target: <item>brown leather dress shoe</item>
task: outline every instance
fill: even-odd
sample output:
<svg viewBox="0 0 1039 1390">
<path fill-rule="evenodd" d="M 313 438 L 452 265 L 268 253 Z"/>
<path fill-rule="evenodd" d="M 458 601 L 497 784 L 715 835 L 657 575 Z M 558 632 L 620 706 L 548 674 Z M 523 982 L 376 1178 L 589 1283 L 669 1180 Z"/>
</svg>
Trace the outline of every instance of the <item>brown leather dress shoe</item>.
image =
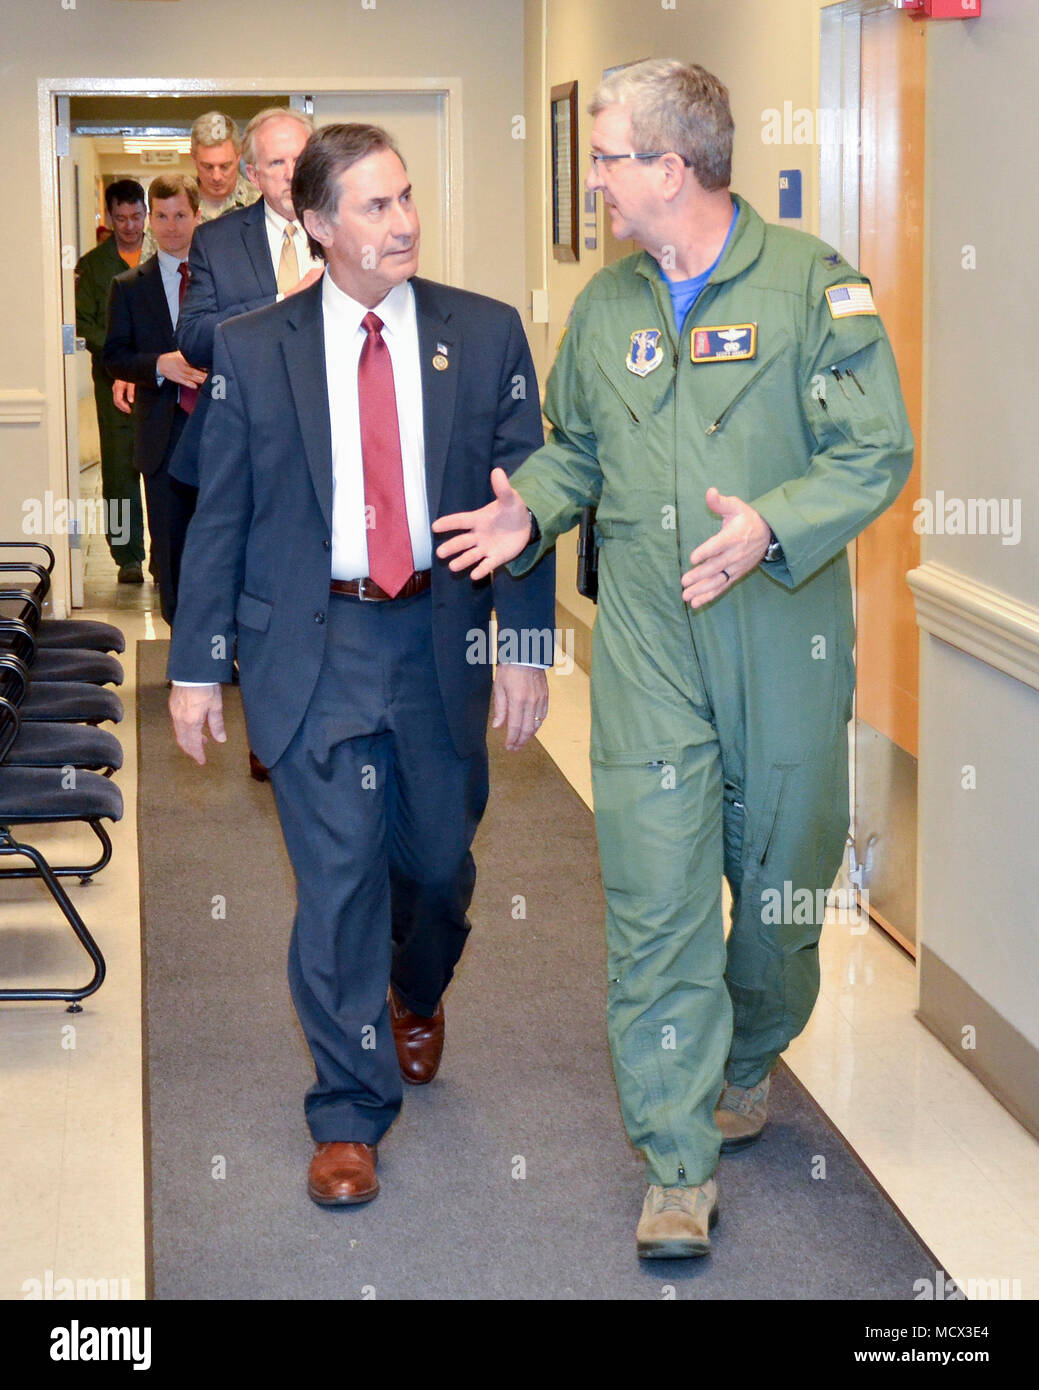
<svg viewBox="0 0 1039 1390">
<path fill-rule="evenodd" d="M 378 1147 L 359 1142 L 335 1142 L 319 1143 L 309 1166 L 307 1184 L 308 1195 L 318 1205 L 332 1207 L 364 1203 L 373 1199 L 379 1193 L 379 1183 L 375 1173 Z"/>
<path fill-rule="evenodd" d="M 405 1082 L 416 1085 L 427 1084 L 435 1077 L 440 1064 L 444 1042 L 445 1025 L 443 1003 L 439 1002 L 433 1016 L 428 1018 L 410 1011 L 403 1006 L 391 985 L 389 996 L 391 1023 L 402 1077 Z"/>
<path fill-rule="evenodd" d="M 250 749 L 249 754 L 249 762 L 250 774 L 253 779 L 261 782 L 265 782 L 269 780 L 269 773 L 267 768 Z"/>
</svg>

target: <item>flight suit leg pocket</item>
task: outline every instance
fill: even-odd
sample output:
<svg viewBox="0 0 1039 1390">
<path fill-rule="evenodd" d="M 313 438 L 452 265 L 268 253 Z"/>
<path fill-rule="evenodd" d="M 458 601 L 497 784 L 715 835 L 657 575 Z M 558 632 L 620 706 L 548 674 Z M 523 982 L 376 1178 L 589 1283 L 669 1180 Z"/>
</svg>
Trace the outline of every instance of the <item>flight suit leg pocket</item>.
<svg viewBox="0 0 1039 1390">
<path fill-rule="evenodd" d="M 798 762 L 776 762 L 770 766 L 755 803 L 753 790 L 748 792 L 749 810 L 745 812 L 742 857 L 734 898 L 732 929 L 728 939 L 726 978 L 734 1014 L 733 1058 L 742 1066 L 748 1058 L 766 1059 L 778 1045 L 785 1008 L 785 960 L 791 945 L 785 925 L 770 913 L 775 880 L 786 872 L 788 843 L 799 831 L 785 812 Z"/>
<path fill-rule="evenodd" d="M 759 876 L 778 848 L 778 842 L 790 833 L 790 828 L 783 824 L 782 817 L 788 784 L 800 764 L 796 762 L 776 762 L 770 767 L 760 808 L 752 807 L 752 831 L 744 859 L 745 873 L 748 878 Z"/>
<path fill-rule="evenodd" d="M 668 898 L 669 883 L 676 874 L 684 879 L 682 845 L 675 841 L 681 830 L 678 802 L 682 794 L 678 786 L 680 756 L 670 749 L 630 753 L 593 753 L 591 760 L 596 823 L 604 888 L 636 899 L 659 895 Z"/>
</svg>

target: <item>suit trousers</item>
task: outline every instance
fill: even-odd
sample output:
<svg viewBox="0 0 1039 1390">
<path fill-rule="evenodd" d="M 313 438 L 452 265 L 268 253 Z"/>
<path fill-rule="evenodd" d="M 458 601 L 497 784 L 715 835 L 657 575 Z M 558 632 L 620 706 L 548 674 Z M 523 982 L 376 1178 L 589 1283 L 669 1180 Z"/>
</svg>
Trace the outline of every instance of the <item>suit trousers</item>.
<svg viewBox="0 0 1039 1390">
<path fill-rule="evenodd" d="M 169 473 L 170 462 L 188 417 L 178 405 L 175 412 L 167 445 L 159 469 L 144 477 L 152 564 L 158 584 L 162 618 L 172 626 L 174 619 L 181 558 L 183 553 L 188 525 L 195 510 L 198 490 L 176 480 Z"/>
<path fill-rule="evenodd" d="M 434 662 L 431 592 L 410 599 L 375 603 L 333 594 L 328 605 L 326 650 L 315 691 L 300 727 L 270 772 L 287 849 L 297 878 L 297 911 L 289 949 L 289 980 L 295 1007 L 314 1060 L 317 1079 L 305 1098 L 305 1113 L 314 1141 L 377 1142 L 393 1122 L 402 1102 L 402 1085 L 386 1000 L 390 979 L 406 1008 L 431 1017 L 464 948 L 476 872 L 470 847 L 489 795 L 486 744 L 470 757 L 458 757 L 446 723 Z"/>
</svg>

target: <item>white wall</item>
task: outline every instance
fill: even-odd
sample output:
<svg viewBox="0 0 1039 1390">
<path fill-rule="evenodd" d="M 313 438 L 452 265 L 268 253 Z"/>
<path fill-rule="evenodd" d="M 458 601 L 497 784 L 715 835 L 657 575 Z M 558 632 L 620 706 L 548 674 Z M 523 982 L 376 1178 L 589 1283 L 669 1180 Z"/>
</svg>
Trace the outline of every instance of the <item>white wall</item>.
<svg viewBox="0 0 1039 1390">
<path fill-rule="evenodd" d="M 928 51 L 927 254 L 924 496 L 1022 498 L 1022 531 L 1019 545 L 1003 545 L 998 536 L 923 536 L 921 556 L 1039 610 L 1039 466 L 1039 393 L 1032 340 L 1039 297 L 1039 265 L 1031 234 L 1039 209 L 1034 170 L 1039 131 L 1035 94 L 1039 45 L 1039 7 L 1014 0 L 986 0 L 982 20 L 932 25 Z M 1039 691 L 930 636 L 921 650 L 920 940 L 1033 1043 L 1039 1047 L 1039 911 L 1032 885 L 1037 865 L 1036 832 L 1039 816 Z M 963 790 L 961 768 L 968 763 L 977 768 L 977 789 Z M 963 269 L 963 247 L 976 247 L 977 269 Z M 930 1004 L 924 973 L 920 1000 L 926 1018 Z"/>
</svg>

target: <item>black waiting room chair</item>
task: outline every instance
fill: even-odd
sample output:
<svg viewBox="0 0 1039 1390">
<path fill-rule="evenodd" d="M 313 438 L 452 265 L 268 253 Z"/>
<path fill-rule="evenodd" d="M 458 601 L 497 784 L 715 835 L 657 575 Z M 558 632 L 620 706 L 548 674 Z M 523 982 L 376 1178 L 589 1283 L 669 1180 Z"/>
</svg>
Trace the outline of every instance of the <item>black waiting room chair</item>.
<svg viewBox="0 0 1039 1390">
<path fill-rule="evenodd" d="M 121 792 L 108 777 L 76 765 L 75 758 L 83 758 L 87 765 L 112 771 L 122 755 L 104 741 L 112 737 L 96 729 L 68 729 L 60 724 L 42 725 L 26 746 L 19 711 L 14 702 L 0 695 L 0 860 L 27 859 L 30 866 L 0 867 L 0 878 L 39 878 L 93 963 L 93 975 L 85 985 L 64 987 L 0 987 L 0 1001 L 63 1000 L 72 1012 L 80 1012 L 82 1000 L 96 991 L 105 979 L 104 957 L 60 880 L 60 875 L 77 873 L 84 882 L 111 858 L 111 842 L 101 822 L 121 819 L 123 808 Z M 84 869 L 51 867 L 41 849 L 15 833 L 14 827 L 77 822 L 88 824 L 103 845 L 102 860 Z"/>
<path fill-rule="evenodd" d="M 26 666 L 33 681 L 48 683 L 60 681 L 78 681 L 99 685 L 119 685 L 123 683 L 124 675 L 122 665 L 115 656 L 99 650 L 67 646 L 44 648 L 39 646 L 36 632 L 21 619 L 0 617 L 0 653 L 15 654 Z"/>
<path fill-rule="evenodd" d="M 0 651 L 0 694 L 16 705 L 22 722 L 50 722 L 98 724 L 104 722 L 120 722 L 123 714 L 123 704 L 115 693 L 95 684 L 78 680 L 34 681 L 26 664 L 20 657 L 9 651 Z"/>
<path fill-rule="evenodd" d="M 36 646 L 40 650 L 56 647 L 84 648 L 100 652 L 121 653 L 125 650 L 125 639 L 120 629 L 109 623 L 83 619 L 58 619 L 43 617 L 43 602 L 48 592 L 55 559 L 53 551 L 43 542 L 20 540 L 16 541 L 0 541 L 0 552 L 29 550 L 42 553 L 43 563 L 12 560 L 10 570 L 0 569 L 0 630 L 5 618 L 18 617 L 32 627 Z M 14 582 L 9 584 L 3 577 L 10 574 Z"/>
</svg>

